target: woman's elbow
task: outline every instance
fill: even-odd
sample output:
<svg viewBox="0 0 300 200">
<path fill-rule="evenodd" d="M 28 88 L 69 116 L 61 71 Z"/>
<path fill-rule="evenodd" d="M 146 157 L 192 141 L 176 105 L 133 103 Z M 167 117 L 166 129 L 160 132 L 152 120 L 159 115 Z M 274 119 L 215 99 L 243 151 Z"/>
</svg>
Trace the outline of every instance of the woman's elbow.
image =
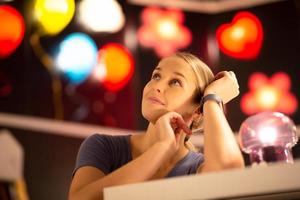
<svg viewBox="0 0 300 200">
<path fill-rule="evenodd" d="M 243 159 L 238 159 L 234 160 L 230 160 L 222 161 L 224 162 L 218 161 L 206 162 L 200 167 L 199 168 L 197 173 L 210 172 L 215 172 L 230 169 L 241 169 L 245 167 L 245 164 Z"/>
<path fill-rule="evenodd" d="M 80 191 L 74 191 L 70 192 L 68 196 L 68 200 L 94 200 L 98 199 L 96 200 L 101 200 L 103 199 L 102 195 L 98 196 L 100 195 L 94 196 L 96 195 L 91 195 L 91 193 L 87 193 L 79 190 Z"/>
<path fill-rule="evenodd" d="M 89 195 L 82 195 L 84 194 L 77 192 L 73 192 L 75 193 L 70 193 L 68 197 L 68 200 L 84 200 L 82 199 L 87 200 L 102 200 L 103 198 L 103 196 L 102 195 L 95 197 L 93 197 Z"/>
<path fill-rule="evenodd" d="M 215 168 L 218 170 L 237 169 L 240 169 L 245 167 L 245 164 L 243 158 L 238 157 L 234 157 L 234 158 L 221 159 L 215 162 Z"/>
<path fill-rule="evenodd" d="M 77 195 L 73 194 L 69 194 L 68 199 L 69 200 L 79 200 L 77 197 Z"/>
<path fill-rule="evenodd" d="M 68 200 L 78 200 L 82 199 L 82 195 L 79 194 L 77 190 L 76 192 L 74 191 L 72 192 L 70 192 L 68 196 Z M 87 199 L 86 197 L 85 199 Z"/>
<path fill-rule="evenodd" d="M 243 158 L 233 158 L 235 159 L 230 159 L 224 162 L 223 161 L 222 168 L 225 169 L 235 169 L 240 168 L 240 169 L 245 167 L 245 163 Z"/>
</svg>

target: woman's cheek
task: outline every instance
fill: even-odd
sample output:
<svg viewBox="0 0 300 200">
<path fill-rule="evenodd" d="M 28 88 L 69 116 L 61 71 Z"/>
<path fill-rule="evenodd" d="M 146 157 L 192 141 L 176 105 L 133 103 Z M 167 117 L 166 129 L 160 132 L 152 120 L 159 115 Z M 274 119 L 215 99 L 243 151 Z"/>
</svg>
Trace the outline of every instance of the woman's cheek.
<svg viewBox="0 0 300 200">
<path fill-rule="evenodd" d="M 147 94 L 149 92 L 151 83 L 149 81 L 145 86 L 143 90 L 143 95 Z"/>
</svg>

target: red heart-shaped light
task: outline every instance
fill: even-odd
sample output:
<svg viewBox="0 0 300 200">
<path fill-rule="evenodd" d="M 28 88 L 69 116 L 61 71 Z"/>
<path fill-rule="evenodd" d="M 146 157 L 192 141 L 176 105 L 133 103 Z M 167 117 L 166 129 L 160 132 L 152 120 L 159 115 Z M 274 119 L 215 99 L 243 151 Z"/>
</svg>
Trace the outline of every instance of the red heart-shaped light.
<svg viewBox="0 0 300 200">
<path fill-rule="evenodd" d="M 10 6 L 6 5 L 2 5 L 4 6 L 0 6 L 0 54 L 0 58 L 4 58 L 10 55 L 18 47 L 22 40 L 24 36 L 25 27 L 23 18 L 21 14 L 14 8 Z"/>
<path fill-rule="evenodd" d="M 221 51 L 225 54 L 234 58 L 247 60 L 256 58 L 260 51 L 262 45 L 263 37 L 263 29 L 260 20 L 256 16 L 249 12 L 239 12 L 233 19 L 232 23 L 226 24 L 221 25 L 218 29 L 216 35 L 218 44 Z"/>
</svg>

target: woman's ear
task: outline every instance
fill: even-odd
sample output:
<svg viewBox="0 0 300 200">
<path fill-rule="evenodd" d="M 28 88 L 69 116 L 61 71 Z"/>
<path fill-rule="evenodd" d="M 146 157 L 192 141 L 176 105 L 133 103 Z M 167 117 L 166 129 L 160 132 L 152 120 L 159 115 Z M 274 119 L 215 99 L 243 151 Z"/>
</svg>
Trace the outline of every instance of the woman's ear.
<svg viewBox="0 0 300 200">
<path fill-rule="evenodd" d="M 202 121 L 202 116 L 203 116 L 201 112 L 200 111 L 200 106 L 197 106 L 197 107 L 194 112 L 192 116 L 192 123 L 190 127 L 190 128 L 194 130 L 199 129 L 200 125 L 201 127 Z"/>
<path fill-rule="evenodd" d="M 194 103 L 199 104 L 200 103 L 203 96 L 202 92 L 199 92 L 197 89 L 196 91 L 195 98 L 194 99 Z"/>
<path fill-rule="evenodd" d="M 196 120 L 200 118 L 202 114 L 200 110 L 200 106 L 197 106 L 197 107 L 194 112 L 193 115 L 193 120 Z"/>
</svg>

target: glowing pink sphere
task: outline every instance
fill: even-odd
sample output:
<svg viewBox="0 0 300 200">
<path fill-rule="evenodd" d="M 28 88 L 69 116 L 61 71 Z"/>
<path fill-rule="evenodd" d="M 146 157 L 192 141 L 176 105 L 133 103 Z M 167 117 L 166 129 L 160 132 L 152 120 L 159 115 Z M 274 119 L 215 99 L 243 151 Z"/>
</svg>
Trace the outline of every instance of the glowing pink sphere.
<svg viewBox="0 0 300 200">
<path fill-rule="evenodd" d="M 291 119 L 285 115 L 281 113 L 277 112 L 264 112 L 251 116 L 244 121 L 241 126 L 239 132 L 241 149 L 246 153 L 250 154 L 250 160 L 252 164 L 256 163 L 267 162 L 275 162 L 280 161 L 288 163 L 293 163 L 293 159 L 291 151 L 291 148 L 296 144 L 298 139 L 295 125 Z"/>
</svg>

